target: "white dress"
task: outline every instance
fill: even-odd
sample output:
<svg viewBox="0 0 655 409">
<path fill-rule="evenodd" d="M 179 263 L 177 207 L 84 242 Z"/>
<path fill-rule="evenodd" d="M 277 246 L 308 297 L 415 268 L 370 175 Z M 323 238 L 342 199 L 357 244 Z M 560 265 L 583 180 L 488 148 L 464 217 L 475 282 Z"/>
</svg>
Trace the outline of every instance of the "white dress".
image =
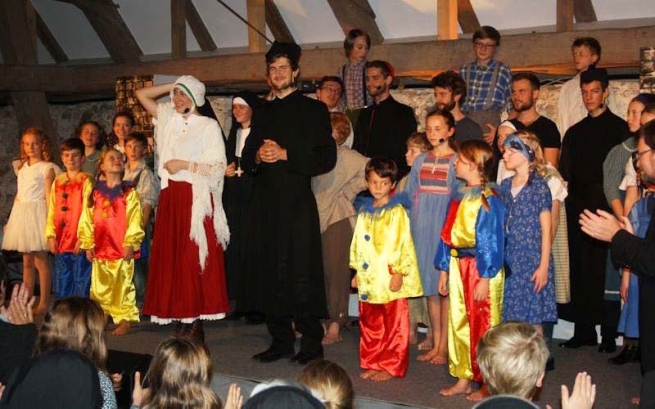
<svg viewBox="0 0 655 409">
<path fill-rule="evenodd" d="M 55 171 L 55 176 L 60 173 L 59 167 L 51 162 L 40 161 L 32 165 L 25 163 L 17 173 L 18 180 L 16 196 L 3 238 L 2 250 L 14 250 L 22 252 L 48 251 L 48 245 L 45 233 L 47 214 L 47 206 L 45 196 L 45 188 L 50 189 L 50 186 L 45 187 L 45 177 L 51 169 Z"/>
</svg>

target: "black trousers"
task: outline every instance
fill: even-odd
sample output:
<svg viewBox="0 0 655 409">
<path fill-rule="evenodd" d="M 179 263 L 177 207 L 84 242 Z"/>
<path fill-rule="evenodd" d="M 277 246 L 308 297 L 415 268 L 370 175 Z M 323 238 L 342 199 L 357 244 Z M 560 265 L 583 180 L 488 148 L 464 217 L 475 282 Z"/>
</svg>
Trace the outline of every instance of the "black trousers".
<svg viewBox="0 0 655 409">
<path fill-rule="evenodd" d="M 323 336 L 323 329 L 318 318 L 309 316 L 309 314 L 289 315 L 271 315 L 267 314 L 265 320 L 268 331 L 272 338 L 272 347 L 283 353 L 294 353 L 295 334 L 291 323 L 295 322 L 295 329 L 302 334 L 300 351 L 309 354 L 321 353 L 322 349 L 321 341 Z"/>
</svg>

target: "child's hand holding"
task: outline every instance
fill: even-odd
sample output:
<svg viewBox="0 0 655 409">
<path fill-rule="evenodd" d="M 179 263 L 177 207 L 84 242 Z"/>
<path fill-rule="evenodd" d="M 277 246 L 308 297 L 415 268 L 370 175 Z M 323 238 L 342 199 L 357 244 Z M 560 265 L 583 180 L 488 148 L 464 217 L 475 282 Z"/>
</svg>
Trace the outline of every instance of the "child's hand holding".
<svg viewBox="0 0 655 409">
<path fill-rule="evenodd" d="M 438 286 L 438 291 L 440 295 L 444 296 L 444 297 L 449 295 L 448 282 L 448 273 L 444 271 L 440 271 L 440 276 Z"/>
<path fill-rule="evenodd" d="M 51 237 L 51 238 L 48 239 L 48 244 L 50 253 L 51 253 L 54 255 L 58 254 L 57 253 L 57 246 L 56 239 Z"/>
<path fill-rule="evenodd" d="M 546 285 L 548 281 L 548 266 L 540 266 L 533 274 L 530 280 L 534 282 L 534 292 L 539 293 Z"/>
<path fill-rule="evenodd" d="M 489 278 L 481 278 L 475 286 L 474 291 L 474 300 L 479 302 L 484 301 L 488 298 L 489 292 Z"/>
<path fill-rule="evenodd" d="M 389 287 L 390 291 L 395 292 L 399 291 L 402 287 L 403 283 L 403 277 L 402 275 L 397 273 L 393 273 L 391 278 Z"/>
<path fill-rule="evenodd" d="M 95 253 L 94 249 L 88 249 L 90 250 L 86 250 L 86 257 L 88 261 L 92 263 L 95 257 Z"/>
<path fill-rule="evenodd" d="M 236 173 L 236 166 L 234 162 L 232 162 L 226 167 L 225 174 L 226 177 L 234 177 Z"/>
<path fill-rule="evenodd" d="M 134 257 L 134 251 L 132 247 L 133 246 L 124 246 L 123 250 L 123 259 L 127 261 L 129 261 L 133 259 Z"/>
</svg>

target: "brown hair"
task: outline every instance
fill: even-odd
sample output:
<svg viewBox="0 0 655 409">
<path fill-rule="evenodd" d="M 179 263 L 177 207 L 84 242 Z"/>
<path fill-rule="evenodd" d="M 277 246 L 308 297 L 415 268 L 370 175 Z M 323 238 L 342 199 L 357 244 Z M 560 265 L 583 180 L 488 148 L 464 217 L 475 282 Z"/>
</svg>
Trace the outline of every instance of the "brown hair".
<svg viewBox="0 0 655 409">
<path fill-rule="evenodd" d="M 107 355 L 107 348 L 104 335 L 105 323 L 104 313 L 99 304 L 89 298 L 77 297 L 69 297 L 55 301 L 53 307 L 46 315 L 40 330 L 35 349 L 35 354 L 40 354 L 52 350 L 61 349 L 77 351 L 91 360 L 98 369 L 105 370 Z"/>
<path fill-rule="evenodd" d="M 491 179 L 494 163 L 494 156 L 492 148 L 485 142 L 480 140 L 468 140 L 460 143 L 458 150 L 458 155 L 473 163 L 477 167 L 483 186 L 487 184 Z M 482 203 L 485 209 L 489 210 L 490 208 L 484 194 L 482 197 Z"/>
<path fill-rule="evenodd" d="M 455 128 L 455 121 L 454 117 L 450 111 L 443 109 L 435 109 L 431 111 L 426 115 L 426 127 L 427 125 L 427 121 L 430 117 L 437 116 L 442 117 L 445 123 L 449 130 Z M 457 143 L 456 138 L 454 133 L 453 136 L 448 139 L 448 144 L 450 148 L 456 151 L 457 149 Z"/>
<path fill-rule="evenodd" d="M 370 172 L 374 172 L 381 178 L 390 178 L 392 183 L 396 183 L 398 179 L 398 168 L 394 160 L 390 158 L 371 158 L 368 162 L 365 168 L 365 178 L 368 182 Z"/>
<path fill-rule="evenodd" d="M 205 346 L 183 337 L 171 337 L 161 342 L 158 346 L 146 376 L 150 386 L 150 392 L 145 403 L 148 407 L 159 408 L 214 409 L 222 409 L 222 403 L 210 386 L 212 375 L 212 363 L 210 355 Z"/>
<path fill-rule="evenodd" d="M 311 363 L 303 369 L 298 378 L 298 382 L 308 387 L 317 393 L 324 402 L 328 409 L 350 409 L 354 407 L 354 403 L 355 395 L 352 381 L 347 373 L 342 367 L 335 363 L 327 360 L 318 360 Z"/>
<path fill-rule="evenodd" d="M 20 146 L 20 155 L 19 153 L 20 164 L 18 168 L 20 169 L 28 160 L 27 154 L 25 152 L 24 147 L 22 141 L 24 136 L 30 134 L 36 136 L 39 141 L 41 145 L 42 151 L 42 160 L 48 162 L 52 162 L 52 154 L 49 140 L 42 128 L 34 126 L 29 126 L 21 133 Z"/>
<path fill-rule="evenodd" d="M 344 40 L 343 46 L 346 58 L 349 58 L 352 51 L 354 47 L 355 40 L 360 37 L 364 37 L 367 45 L 367 49 L 370 49 L 371 45 L 371 38 L 367 33 L 360 29 L 354 28 L 356 29 L 351 29 L 347 35 Z"/>
<path fill-rule="evenodd" d="M 330 114 L 331 125 L 334 132 L 336 131 L 337 138 L 335 138 L 338 146 L 343 144 L 350 134 L 351 130 L 351 125 L 349 120 L 347 116 L 343 113 L 338 112 L 334 112 Z"/>
<path fill-rule="evenodd" d="M 414 146 L 419 148 L 422 152 L 426 152 L 432 148 L 428 140 L 425 132 L 413 132 L 408 138 L 406 142 L 407 147 Z"/>
</svg>

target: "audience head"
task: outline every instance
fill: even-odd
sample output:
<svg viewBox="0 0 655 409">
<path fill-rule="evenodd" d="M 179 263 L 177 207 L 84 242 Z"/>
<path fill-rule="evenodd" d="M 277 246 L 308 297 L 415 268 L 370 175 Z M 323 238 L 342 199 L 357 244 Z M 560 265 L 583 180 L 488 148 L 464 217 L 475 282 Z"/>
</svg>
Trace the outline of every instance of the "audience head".
<svg viewBox="0 0 655 409">
<path fill-rule="evenodd" d="M 341 98 L 344 88 L 343 81 L 338 76 L 324 76 L 321 80 L 316 92 L 317 99 L 326 104 L 329 110 L 334 110 L 337 106 Z"/>
<path fill-rule="evenodd" d="M 371 45 L 371 38 L 367 33 L 359 29 L 351 29 L 345 38 L 343 44 L 345 56 L 351 60 L 360 61 L 365 60 Z"/>
<path fill-rule="evenodd" d="M 338 146 L 341 146 L 346 140 L 349 136 L 351 132 L 351 124 L 348 118 L 344 113 L 336 112 L 332 112 L 330 115 L 331 124 L 332 128 L 332 135 L 336 142 Z"/>
<path fill-rule="evenodd" d="M 60 409 L 78 408 L 101 409 L 103 401 L 99 383 L 98 370 L 88 358 L 77 352 L 61 349 L 57 349 L 39 355 L 17 368 L 8 382 L 2 396 L 0 407 L 10 409 L 38 408 L 43 409 Z"/>
<path fill-rule="evenodd" d="M 44 321 L 40 329 L 35 349 L 36 354 L 41 354 L 48 351 L 60 349 L 71 350 L 79 352 L 91 360 L 98 369 L 105 369 L 107 354 L 107 349 L 104 335 L 105 323 L 104 313 L 98 303 L 88 298 L 78 297 L 69 297 L 55 301 L 52 308 L 45 316 Z"/>
<path fill-rule="evenodd" d="M 155 408 L 182 407 L 192 409 L 218 409 L 223 405 L 210 386 L 212 374 L 212 363 L 209 353 L 204 345 L 198 344 L 185 337 L 172 337 L 161 342 L 157 348 L 147 374 L 146 379 L 150 386 L 150 391 L 146 399 L 148 406 Z"/>
<path fill-rule="evenodd" d="M 545 372 L 545 367 L 549 352 L 543 337 L 536 330 L 533 326 L 525 323 L 516 323 L 510 322 L 501 324 L 487 331 L 479 342 L 477 359 L 482 375 L 492 394 L 514 395 L 527 399 L 531 399 L 535 392 L 536 388 L 541 386 Z"/>
<path fill-rule="evenodd" d="M 452 111 L 459 103 L 460 105 L 467 94 L 466 83 L 460 75 L 453 71 L 446 71 L 432 78 L 431 84 L 434 89 L 435 102 L 438 109 Z"/>
<path fill-rule="evenodd" d="M 318 360 L 312 362 L 302 370 L 297 381 L 308 387 L 324 401 L 327 409 L 350 409 L 354 407 L 354 400 L 355 396 L 352 381 L 345 370 L 336 363 L 326 360 Z"/>
<path fill-rule="evenodd" d="M 20 147 L 20 158 L 21 166 L 29 160 L 28 154 L 26 150 L 26 144 L 37 143 L 33 151 L 37 153 L 41 160 L 48 162 L 52 160 L 52 155 L 49 140 L 43 129 L 35 126 L 26 127 L 21 134 Z"/>
<path fill-rule="evenodd" d="M 581 37 L 575 39 L 572 45 L 572 51 L 575 67 L 577 71 L 581 72 L 593 65 L 597 64 L 601 57 L 601 45 L 594 37 Z"/>
<path fill-rule="evenodd" d="M 244 409 L 285 409 L 289 408 L 300 409 L 319 409 L 327 407 L 301 385 L 296 385 L 281 381 L 274 381 L 270 383 L 263 383 L 258 385 L 254 388 L 250 398 L 246 401 L 242 407 Z"/>
</svg>

